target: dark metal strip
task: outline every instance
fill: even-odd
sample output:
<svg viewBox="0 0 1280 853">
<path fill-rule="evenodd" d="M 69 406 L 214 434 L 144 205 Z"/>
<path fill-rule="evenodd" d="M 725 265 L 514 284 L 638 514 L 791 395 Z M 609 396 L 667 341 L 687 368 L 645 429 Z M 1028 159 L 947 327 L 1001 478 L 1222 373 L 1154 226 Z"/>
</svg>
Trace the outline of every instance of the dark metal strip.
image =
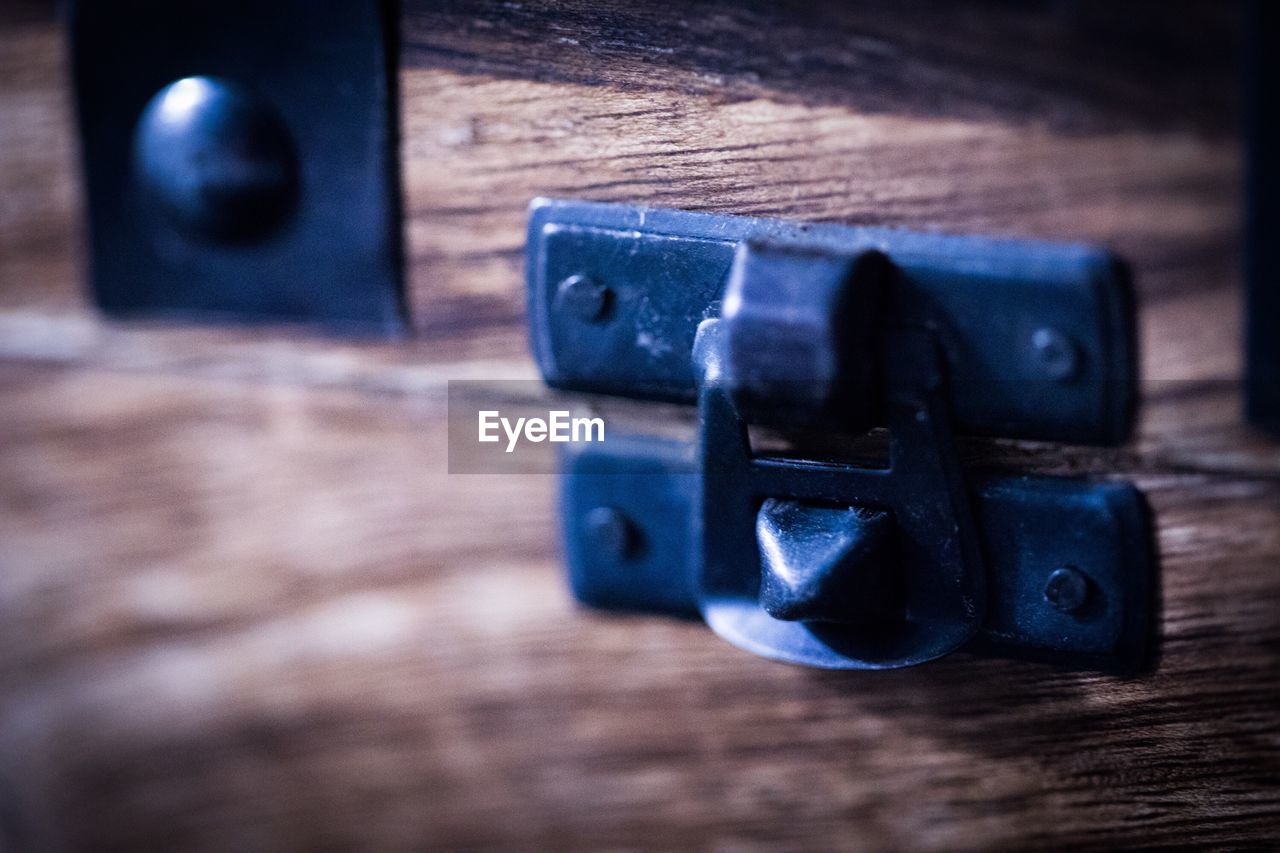
<svg viewBox="0 0 1280 853">
<path fill-rule="evenodd" d="M 1150 639 L 1151 552 L 1145 529 L 1146 508 L 1140 493 L 1127 483 L 1089 483 L 1044 477 L 977 477 L 969 486 L 987 567 L 988 600 L 986 617 L 979 636 L 964 650 L 1045 660 L 1066 666 L 1129 674 L 1144 664 Z M 569 574 L 576 597 L 589 605 L 611 609 L 695 616 L 699 608 L 692 522 L 698 481 L 689 444 L 634 436 L 612 437 L 606 445 L 584 446 L 566 457 L 562 477 L 561 516 Z M 1086 580 L 1084 599 L 1075 608 L 1051 601 L 1049 586 L 1062 568 Z"/>
<path fill-rule="evenodd" d="M 1275 3 L 1258 0 L 1252 4 L 1247 88 L 1249 97 L 1248 282 L 1246 329 L 1247 341 L 1247 414 L 1252 421 L 1280 432 L 1280 249 L 1276 239 L 1280 229 L 1280 172 L 1274 155 L 1280 143 L 1280 119 L 1275 110 L 1280 94 L 1280 7 Z"/>
<path fill-rule="evenodd" d="M 846 253 L 875 248 L 887 254 L 901 273 L 890 299 L 891 321 L 932 327 L 942 345 L 958 430 L 999 436 L 1087 443 L 1113 443 L 1124 439 L 1133 421 L 1135 346 L 1128 275 L 1111 255 L 1086 246 L 938 235 L 824 224 L 808 224 L 578 202 L 538 200 L 531 208 L 527 248 L 531 333 L 534 352 L 548 383 L 564 389 L 693 402 L 694 384 L 691 353 L 697 322 L 717 315 L 736 244 L 748 238 L 775 240 Z M 578 298 L 582 282 L 591 282 L 590 299 Z"/>
</svg>

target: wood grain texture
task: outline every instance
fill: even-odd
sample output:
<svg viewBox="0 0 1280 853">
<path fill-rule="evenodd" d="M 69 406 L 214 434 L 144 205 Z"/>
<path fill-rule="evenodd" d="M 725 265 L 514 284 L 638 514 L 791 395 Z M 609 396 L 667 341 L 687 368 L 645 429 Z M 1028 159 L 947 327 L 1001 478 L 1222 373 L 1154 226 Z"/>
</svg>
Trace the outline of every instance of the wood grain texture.
<svg viewBox="0 0 1280 853">
<path fill-rule="evenodd" d="M 64 69 L 64 43 L 60 32 L 49 18 L 49 10 L 34 9 L 27 2 L 5 7 L 8 17 L 0 17 L 0 141 L 0 309 L 21 308 L 45 311 L 75 311 L 85 304 L 78 259 L 80 233 L 78 179 L 70 101 Z"/>
<path fill-rule="evenodd" d="M 828 675 L 765 662 L 728 647 L 698 624 L 577 612 L 562 589 L 548 476 L 443 476 L 441 399 L 41 366 L 0 368 L 3 496 L 0 561 L 0 761 L 19 838 L 76 849 L 421 849 L 425 847 L 795 847 L 847 849 L 1146 845 L 1274 839 L 1278 799 L 1280 654 L 1280 482 L 1198 475 L 1138 475 L 1160 521 L 1159 544 L 1164 570 L 1163 657 L 1155 674 L 1132 682 L 962 655 L 912 672 Z"/>
<path fill-rule="evenodd" d="M 342 341 L 295 329 L 217 329 L 99 321 L 85 306 L 79 262 L 77 168 L 58 31 L 38 2 L 8 7 L 0 25 L 0 850 L 415 850 L 427 848 L 982 849 L 1280 845 L 1280 450 L 1239 421 L 1239 165 L 1232 72 L 1237 11 L 1228 4 L 976 3 L 481 2 L 404 2 L 402 141 L 414 338 L 400 341 Z M 1135 443 L 1110 451 L 1008 442 L 966 442 L 971 467 L 1134 479 L 1152 504 L 1162 567 L 1162 655 L 1153 674 L 1129 681 L 961 655 L 909 672 L 829 675 L 768 663 L 727 647 L 699 624 L 577 610 L 565 590 L 554 535 L 554 478 L 447 475 L 445 386 L 450 379 L 534 377 L 524 342 L 520 255 L 526 201 L 542 194 L 832 221 L 1101 241 L 1132 262 L 1140 291 L 1145 411 Z M 688 414 L 598 403 L 687 434 Z"/>
<path fill-rule="evenodd" d="M 410 68 L 449 66 L 466 74 L 641 91 L 661 90 L 722 103 L 763 99 L 809 105 L 842 105 L 864 112 L 1049 123 L 1060 129 L 1195 126 L 1216 134 L 1225 131 L 1235 108 L 1231 61 L 1242 32 L 1238 5 L 1191 0 L 1180 1 L 1174 15 L 1158 0 L 1125 3 L 975 0 L 969 3 L 872 1 L 855 3 L 661 1 L 642 4 L 603 0 L 586 3 L 526 2 L 502 5 L 464 0 L 409 0 L 404 6 L 403 63 Z"/>
<path fill-rule="evenodd" d="M 406 4 L 402 78 L 402 142 L 414 319 L 423 334 L 465 323 L 515 326 L 523 313 L 520 266 L 525 206 L 532 197 L 546 195 L 790 218 L 1100 242 L 1132 263 L 1144 302 L 1145 375 L 1151 378 L 1228 378 L 1238 373 L 1238 319 L 1240 171 L 1232 39 L 1235 15 L 1221 4 L 1183 4 L 1179 16 L 1149 15 L 1115 4 L 846 4 L 657 3 L 524 3 L 512 11 L 482 2 L 420 2 Z M 1191 302 L 1202 323 L 1184 323 Z"/>
</svg>

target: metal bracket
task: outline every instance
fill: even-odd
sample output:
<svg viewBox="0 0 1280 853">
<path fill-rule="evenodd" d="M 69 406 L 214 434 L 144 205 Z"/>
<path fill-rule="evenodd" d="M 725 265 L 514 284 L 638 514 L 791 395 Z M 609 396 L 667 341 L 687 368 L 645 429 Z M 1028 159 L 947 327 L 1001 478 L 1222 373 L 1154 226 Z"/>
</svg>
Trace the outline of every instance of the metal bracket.
<svg viewBox="0 0 1280 853">
<path fill-rule="evenodd" d="M 305 322 L 360 331 L 396 331 L 403 325 L 396 129 L 394 13 L 391 3 L 341 3 L 318 14 L 313 4 L 295 0 L 265 4 L 216 0 L 175 3 L 152 0 L 80 1 L 69 6 L 73 64 L 87 193 L 93 290 L 98 306 L 110 315 Z"/>
<path fill-rule="evenodd" d="M 1246 414 L 1251 421 L 1280 436 L 1280 253 L 1273 238 L 1280 226 L 1280 173 L 1275 152 L 1280 140 L 1280 121 L 1273 106 L 1280 89 L 1280 61 L 1273 47 L 1280 42 L 1280 11 L 1275 4 L 1258 1 L 1251 4 L 1246 76 L 1248 115 L 1248 187 L 1246 305 Z"/>
<path fill-rule="evenodd" d="M 699 612 L 722 638 L 768 658 L 827 668 L 878 669 L 914 665 L 962 648 L 1024 655 L 1112 671 L 1131 671 L 1143 661 L 1149 622 L 1151 565 L 1142 496 L 1126 483 L 1079 483 L 1052 478 L 970 476 L 959 467 L 952 429 L 1043 439 L 1112 442 L 1122 439 L 1132 423 L 1134 345 L 1127 276 L 1107 254 L 1079 247 L 777 222 L 581 203 L 538 201 L 532 208 L 528 249 L 530 312 L 535 353 L 549 384 L 644 398 L 697 399 L 701 425 L 696 449 L 633 436 L 577 449 L 566 462 L 562 513 L 570 575 L 578 598 L 592 605 L 662 612 Z M 814 427 L 850 433 L 887 425 L 890 463 L 883 469 L 752 452 L 748 423 Z"/>
</svg>

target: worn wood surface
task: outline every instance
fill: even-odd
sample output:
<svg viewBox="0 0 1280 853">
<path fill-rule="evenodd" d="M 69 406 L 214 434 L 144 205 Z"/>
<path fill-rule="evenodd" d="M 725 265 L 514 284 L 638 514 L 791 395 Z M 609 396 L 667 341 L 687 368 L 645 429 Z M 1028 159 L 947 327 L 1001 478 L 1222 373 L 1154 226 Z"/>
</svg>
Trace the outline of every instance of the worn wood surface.
<svg viewBox="0 0 1280 853">
<path fill-rule="evenodd" d="M 101 322 L 86 306 L 79 258 L 78 183 L 59 33 L 37 2 L 0 13 L 0 850 L 525 848 L 906 849 L 1280 845 L 1280 446 L 1239 423 L 1239 160 L 1234 89 L 1236 14 L 1229 4 L 1083 4 L 443 3 L 407 0 L 400 74 L 413 339 L 389 342 L 335 340 L 296 329 L 215 329 Z M 1162 567 L 1162 653 L 1154 672 L 1132 681 L 959 656 L 909 672 L 835 675 L 771 664 L 729 648 L 698 624 L 579 611 L 564 590 L 554 536 L 554 478 L 447 475 L 445 389 L 448 379 L 534 377 L 524 346 L 520 257 L 524 205 L 539 193 L 778 216 L 1102 241 L 1131 260 L 1140 290 L 1145 410 L 1136 442 L 1114 451 L 969 441 L 964 456 L 974 466 L 1133 478 L 1152 503 Z"/>
<path fill-rule="evenodd" d="M 1147 378 L 1227 379 L 1238 372 L 1239 292 L 1240 163 L 1233 59 L 1234 16 L 1220 4 L 1180 4 L 1180 15 L 1142 15 L 1138 7 L 1060 4 L 850 3 L 846 4 L 524 3 L 514 10 L 481 2 L 408 3 L 402 53 L 403 148 L 414 319 L 423 333 L 480 325 L 519 326 L 524 308 L 519 282 L 525 205 L 537 194 L 814 220 L 1098 241 L 1133 263 L 1144 302 L 1142 330 Z"/>
<path fill-rule="evenodd" d="M 1280 483 L 1164 473 L 1139 477 L 1160 521 L 1166 643 L 1157 673 L 1132 682 L 1008 662 L 957 658 L 905 673 L 832 675 L 767 663 L 726 646 L 696 624 L 578 612 L 563 591 L 551 530 L 550 477 L 443 477 L 441 401 L 343 390 L 11 364 L 1 371 L 4 488 L 1 670 L 5 684 L 0 744 L 17 832 L 83 849 L 382 848 L 484 844 L 527 847 L 680 846 L 933 847 L 1089 842 L 1130 845 L 1265 837 L 1275 826 L 1277 649 Z"/>
</svg>

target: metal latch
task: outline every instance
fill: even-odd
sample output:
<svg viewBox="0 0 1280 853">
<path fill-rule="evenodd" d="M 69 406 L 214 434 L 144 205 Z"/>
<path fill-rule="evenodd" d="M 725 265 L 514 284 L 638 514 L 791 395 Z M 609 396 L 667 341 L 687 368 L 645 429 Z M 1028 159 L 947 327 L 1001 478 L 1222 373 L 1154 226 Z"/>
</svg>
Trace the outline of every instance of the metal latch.
<svg viewBox="0 0 1280 853">
<path fill-rule="evenodd" d="M 532 344 L 546 382 L 561 389 L 698 403 L 699 433 L 695 447 L 653 438 L 613 436 L 572 450 L 563 465 L 562 511 L 566 558 L 575 595 L 592 606 L 701 615 L 722 638 L 768 658 L 826 668 L 877 669 L 915 665 L 959 649 L 1025 656 L 1111 671 L 1131 671 L 1143 663 L 1149 626 L 1152 566 L 1145 506 L 1139 492 L 1127 483 L 973 474 L 960 465 L 954 433 L 1108 445 L 1125 439 L 1133 419 L 1135 349 L 1128 275 L 1110 255 L 1088 247 L 794 223 L 541 199 L 531 206 L 527 259 Z M 888 462 L 875 466 L 754 449 L 748 427 L 756 424 L 829 435 L 887 428 Z"/>
</svg>

